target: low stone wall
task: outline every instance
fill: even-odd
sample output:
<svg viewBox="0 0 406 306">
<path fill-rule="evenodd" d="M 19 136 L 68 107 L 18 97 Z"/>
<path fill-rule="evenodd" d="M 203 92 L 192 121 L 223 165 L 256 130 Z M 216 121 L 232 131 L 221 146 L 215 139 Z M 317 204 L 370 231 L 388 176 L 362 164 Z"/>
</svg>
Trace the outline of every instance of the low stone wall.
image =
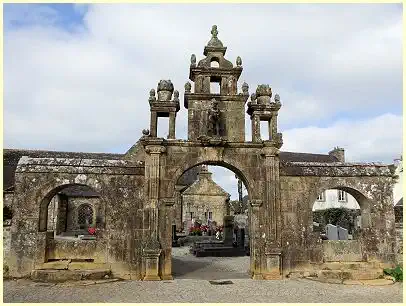
<svg viewBox="0 0 406 306">
<path fill-rule="evenodd" d="M 363 257 L 362 255 L 361 246 L 360 242 L 356 241 L 340 240 L 323 240 L 323 258 L 325 262 L 351 262 L 362 261 Z"/>
<path fill-rule="evenodd" d="M 67 259 L 79 259 L 83 260 L 88 259 L 93 259 L 94 262 L 101 263 L 105 263 L 107 259 L 106 254 L 106 250 L 105 245 L 103 241 L 97 240 L 66 239 L 65 239 L 58 238 L 56 239 L 49 239 L 47 243 L 47 258 L 48 260 L 52 259 L 56 260 Z"/>
</svg>

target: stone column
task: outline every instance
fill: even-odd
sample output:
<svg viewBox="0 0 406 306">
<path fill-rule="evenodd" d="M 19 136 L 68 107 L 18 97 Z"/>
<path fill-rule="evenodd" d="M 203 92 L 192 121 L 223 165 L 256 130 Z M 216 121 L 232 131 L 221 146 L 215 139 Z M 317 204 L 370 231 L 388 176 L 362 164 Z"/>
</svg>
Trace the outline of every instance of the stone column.
<svg viewBox="0 0 406 306">
<path fill-rule="evenodd" d="M 265 279 L 277 279 L 281 278 L 280 267 L 280 254 L 281 254 L 279 237 L 280 223 L 280 213 L 281 215 L 280 207 L 279 184 L 279 160 L 277 156 L 279 150 L 274 147 L 266 147 L 262 150 L 265 156 L 265 169 L 266 173 L 265 192 L 265 204 L 263 208 L 264 209 L 266 224 L 265 258 L 266 258 L 264 270 L 262 274 Z"/>
<path fill-rule="evenodd" d="M 176 112 L 172 112 L 172 110 L 169 114 L 169 132 L 168 139 L 175 139 L 175 130 Z"/>
<path fill-rule="evenodd" d="M 145 152 L 147 153 L 145 165 L 146 167 L 146 184 L 148 184 L 148 200 L 145 209 L 149 210 L 149 227 L 150 231 L 145 243 L 143 254 L 145 262 L 145 267 L 146 271 L 144 280 L 160 280 L 159 274 L 159 257 L 161 250 L 158 235 L 158 207 L 159 193 L 160 171 L 160 155 L 166 151 L 165 146 L 157 145 L 146 145 Z"/>
<path fill-rule="evenodd" d="M 268 119 L 268 128 L 269 140 L 272 140 L 274 138 L 272 130 L 272 117 L 269 121 Z"/>
<path fill-rule="evenodd" d="M 271 138 L 272 140 L 276 137 L 277 131 L 277 117 L 278 113 L 276 112 L 272 112 L 272 115 L 270 123 L 270 127 L 271 127 L 269 132 L 270 136 L 270 140 Z"/>
<path fill-rule="evenodd" d="M 259 142 L 261 141 L 260 126 L 260 120 L 259 115 L 258 115 L 254 113 L 251 117 L 252 125 L 252 142 Z"/>
<path fill-rule="evenodd" d="M 157 137 L 157 113 L 155 111 L 151 111 L 150 124 L 150 136 L 153 137 Z"/>
</svg>

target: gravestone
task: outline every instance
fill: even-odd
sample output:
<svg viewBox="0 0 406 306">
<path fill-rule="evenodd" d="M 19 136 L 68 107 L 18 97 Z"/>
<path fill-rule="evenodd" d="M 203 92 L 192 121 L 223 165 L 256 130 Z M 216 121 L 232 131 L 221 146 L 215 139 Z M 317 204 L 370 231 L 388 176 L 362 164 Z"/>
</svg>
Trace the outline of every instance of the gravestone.
<svg viewBox="0 0 406 306">
<path fill-rule="evenodd" d="M 348 230 L 342 227 L 338 226 L 337 228 L 338 232 L 338 240 L 348 240 L 349 236 L 348 234 Z"/>
<path fill-rule="evenodd" d="M 234 216 L 225 216 L 224 219 L 224 245 L 232 245 L 233 243 L 234 224 Z"/>
<path fill-rule="evenodd" d="M 338 240 L 338 231 L 336 226 L 331 224 L 327 224 L 326 227 L 326 235 L 329 241 L 330 240 Z"/>
</svg>

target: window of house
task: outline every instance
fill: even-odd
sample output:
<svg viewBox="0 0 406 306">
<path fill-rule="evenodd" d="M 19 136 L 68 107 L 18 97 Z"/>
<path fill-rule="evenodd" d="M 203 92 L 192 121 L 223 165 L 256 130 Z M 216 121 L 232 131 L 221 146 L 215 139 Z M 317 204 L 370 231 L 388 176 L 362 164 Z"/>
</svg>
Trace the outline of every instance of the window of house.
<svg viewBox="0 0 406 306">
<path fill-rule="evenodd" d="M 325 192 L 322 192 L 322 193 L 318 195 L 317 200 L 318 201 L 325 201 Z"/>
<path fill-rule="evenodd" d="M 346 192 L 345 192 L 341 190 L 339 190 L 338 193 L 338 201 L 346 202 L 347 200 L 347 196 Z"/>
<path fill-rule="evenodd" d="M 205 219 L 207 219 L 207 212 L 205 212 Z"/>
<path fill-rule="evenodd" d="M 212 218 L 212 212 L 209 212 L 208 214 L 209 216 L 210 221 Z"/>
<path fill-rule="evenodd" d="M 191 212 L 190 213 L 190 218 L 193 219 L 193 214 L 195 213 Z"/>
<path fill-rule="evenodd" d="M 78 225 L 83 228 L 84 227 L 88 227 L 92 225 L 93 223 L 93 215 L 94 215 L 92 207 L 88 204 L 83 204 L 79 206 L 78 211 Z"/>
</svg>

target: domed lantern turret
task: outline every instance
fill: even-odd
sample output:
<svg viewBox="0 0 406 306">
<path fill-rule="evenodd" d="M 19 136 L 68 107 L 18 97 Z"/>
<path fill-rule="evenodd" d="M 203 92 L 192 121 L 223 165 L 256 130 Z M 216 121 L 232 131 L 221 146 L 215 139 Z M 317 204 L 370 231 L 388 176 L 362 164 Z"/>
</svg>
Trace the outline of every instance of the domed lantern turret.
<svg viewBox="0 0 406 306">
<path fill-rule="evenodd" d="M 217 112 L 217 110 L 212 110 L 213 105 L 212 100 L 215 99 L 219 114 L 216 118 L 220 131 L 218 136 L 222 141 L 245 142 L 245 104 L 249 97 L 248 90 L 248 84 L 243 84 L 242 89 L 242 93 L 238 93 L 238 80 L 242 72 L 242 62 L 241 57 L 237 57 L 236 66 L 224 57 L 227 49 L 218 37 L 219 32 L 217 26 L 213 25 L 211 31 L 211 37 L 204 49 L 203 53 L 205 57 L 198 61 L 193 53 L 191 60 L 189 78 L 195 84 L 193 93 L 191 83 L 186 83 L 185 87 L 184 104 L 189 113 L 188 118 L 188 140 L 195 140 L 212 138 L 210 126 L 215 124 L 209 120 L 213 120 L 213 116 L 209 117 L 213 112 Z"/>
<path fill-rule="evenodd" d="M 157 99 L 154 88 L 150 90 L 150 95 L 149 100 L 151 116 L 150 123 L 150 128 L 149 137 L 157 137 L 157 123 L 159 117 L 169 117 L 169 130 L 168 139 L 175 139 L 175 135 L 176 115 L 180 108 L 179 101 L 179 92 L 175 90 L 171 80 L 160 80 L 157 87 Z M 174 96 L 172 101 L 172 95 Z"/>
<path fill-rule="evenodd" d="M 262 142 L 261 138 L 260 123 L 262 121 L 268 121 L 269 140 L 265 140 L 277 148 L 281 147 L 283 143 L 282 134 L 277 132 L 277 120 L 278 112 L 281 106 L 280 100 L 280 96 L 276 93 L 274 102 L 271 101 L 272 93 L 271 87 L 267 84 L 262 84 L 257 87 L 255 94 L 251 94 L 251 100 L 248 104 L 248 108 L 247 113 L 251 116 L 252 130 L 252 142 Z"/>
</svg>

